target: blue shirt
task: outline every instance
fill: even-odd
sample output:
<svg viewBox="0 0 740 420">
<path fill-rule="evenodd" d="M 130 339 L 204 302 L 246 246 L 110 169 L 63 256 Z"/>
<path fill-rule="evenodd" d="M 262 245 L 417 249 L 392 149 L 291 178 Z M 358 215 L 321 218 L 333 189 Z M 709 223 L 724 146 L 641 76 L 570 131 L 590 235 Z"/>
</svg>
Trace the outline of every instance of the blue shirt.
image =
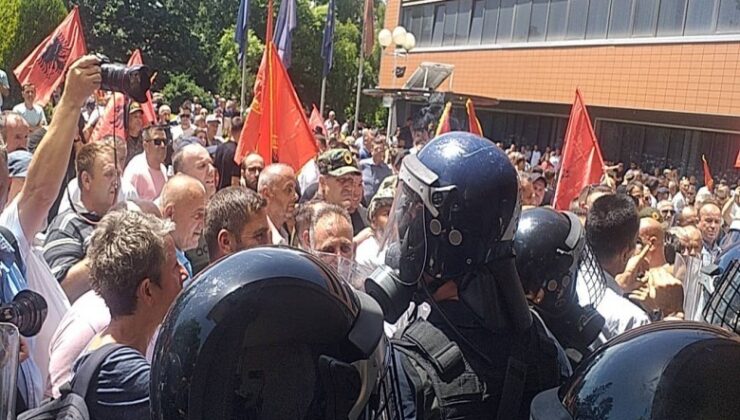
<svg viewBox="0 0 740 420">
<path fill-rule="evenodd" d="M 185 252 L 178 249 L 176 249 L 176 254 L 178 262 L 186 269 L 188 276 L 188 280 L 192 279 L 193 275 L 192 270 L 192 266 L 185 253 Z"/>
<path fill-rule="evenodd" d="M 360 160 L 360 169 L 362 173 L 363 188 L 365 203 L 369 204 L 371 199 L 375 195 L 383 180 L 387 177 L 392 175 L 392 170 L 384 161 L 376 165 L 372 158 Z"/>
</svg>

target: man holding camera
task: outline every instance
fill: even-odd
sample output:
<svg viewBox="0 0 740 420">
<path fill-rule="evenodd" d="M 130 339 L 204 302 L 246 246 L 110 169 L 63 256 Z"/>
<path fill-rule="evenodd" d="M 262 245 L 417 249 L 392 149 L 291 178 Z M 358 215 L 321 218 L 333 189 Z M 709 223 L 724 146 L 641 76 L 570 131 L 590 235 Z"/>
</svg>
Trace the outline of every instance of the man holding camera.
<svg viewBox="0 0 740 420">
<path fill-rule="evenodd" d="M 0 269 L 3 278 L 0 293 L 0 302 L 9 302 L 19 291 L 27 288 L 39 291 L 49 304 L 49 313 L 40 334 L 29 340 L 29 358 L 21 364 L 18 377 L 19 393 L 23 404 L 29 408 L 37 406 L 43 394 L 43 378 L 40 372 L 47 372 L 49 341 L 62 315 L 54 309 L 69 305 L 42 256 L 32 250 L 31 245 L 34 237 L 46 223 L 48 213 L 56 198 L 67 169 L 82 107 L 87 99 L 101 84 L 100 60 L 94 56 L 86 56 L 73 63 L 67 73 L 65 87 L 48 130 L 38 146 L 30 163 L 25 183 L 18 195 L 0 216 L 0 224 L 12 233 L 26 269 L 24 274 L 15 261 L 11 264 L 3 263 Z M 0 167 L 0 190 L 7 190 L 8 174 L 7 159 Z"/>
</svg>

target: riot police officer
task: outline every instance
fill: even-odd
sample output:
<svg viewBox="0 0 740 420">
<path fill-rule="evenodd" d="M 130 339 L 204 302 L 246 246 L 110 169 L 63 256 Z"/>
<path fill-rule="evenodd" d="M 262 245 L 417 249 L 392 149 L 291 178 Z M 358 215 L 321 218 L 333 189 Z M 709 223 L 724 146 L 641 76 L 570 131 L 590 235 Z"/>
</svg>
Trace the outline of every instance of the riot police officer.
<svg viewBox="0 0 740 420">
<path fill-rule="evenodd" d="M 417 154 L 405 157 L 400 171 L 398 191 L 387 227 L 391 235 L 384 240 L 386 268 L 378 269 L 365 284 L 366 290 L 380 303 L 388 322 L 393 323 L 409 306 L 409 300 L 429 302 L 432 309 L 427 319 L 417 318 L 396 334 L 392 343 L 403 371 L 399 376 L 405 418 L 434 419 L 523 418 L 527 416 L 531 399 L 537 392 L 557 384 L 560 376 L 555 343 L 544 332 L 540 324 L 533 322 L 514 264 L 513 239 L 520 210 L 517 173 L 503 152 L 489 140 L 467 133 L 453 132 L 435 138 Z"/>
<path fill-rule="evenodd" d="M 610 340 L 582 363 L 567 383 L 537 395 L 531 405 L 531 419 L 536 420 L 611 419 L 639 419 L 662 420 L 687 419 L 736 419 L 740 410 L 740 400 L 737 396 L 737 390 L 740 385 L 740 336 L 714 326 L 696 322 L 682 322 L 664 321 L 632 329 Z"/>
<path fill-rule="evenodd" d="M 591 283 L 583 289 L 589 294 L 589 305 L 581 306 L 576 292 L 576 288 L 579 272 L 597 273 L 601 271 L 585 238 L 585 231 L 577 216 L 569 212 L 559 212 L 549 208 L 534 208 L 523 211 L 515 236 L 514 243 L 517 271 L 527 297 L 564 349 L 573 363 L 578 363 L 590 353 L 589 346 L 598 336 L 605 321 L 593 306 L 600 301 L 606 287 L 601 276 L 589 275 L 582 275 L 580 280 Z"/>
<path fill-rule="evenodd" d="M 393 407 L 386 399 L 390 389 L 389 348 L 384 341 L 382 313 L 376 302 L 368 296 L 347 286 L 334 271 L 311 254 L 288 248 L 265 247 L 246 250 L 224 258 L 206 270 L 181 294 L 164 321 L 157 341 L 151 376 L 152 419 L 366 419 L 382 415 L 389 419 L 393 414 L 379 412 Z"/>
</svg>

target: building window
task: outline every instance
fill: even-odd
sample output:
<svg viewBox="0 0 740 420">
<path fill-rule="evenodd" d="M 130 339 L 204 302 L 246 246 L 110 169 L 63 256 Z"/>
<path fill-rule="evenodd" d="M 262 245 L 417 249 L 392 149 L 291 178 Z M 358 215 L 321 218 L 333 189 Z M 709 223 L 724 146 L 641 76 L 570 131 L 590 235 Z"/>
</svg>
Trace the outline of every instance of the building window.
<svg viewBox="0 0 740 420">
<path fill-rule="evenodd" d="M 634 38 L 709 36 L 713 35 L 740 34 L 740 0 L 445 0 L 430 3 L 402 5 L 401 23 L 416 36 L 419 47 L 428 47 L 501 44 L 574 40 L 621 39 Z"/>
</svg>

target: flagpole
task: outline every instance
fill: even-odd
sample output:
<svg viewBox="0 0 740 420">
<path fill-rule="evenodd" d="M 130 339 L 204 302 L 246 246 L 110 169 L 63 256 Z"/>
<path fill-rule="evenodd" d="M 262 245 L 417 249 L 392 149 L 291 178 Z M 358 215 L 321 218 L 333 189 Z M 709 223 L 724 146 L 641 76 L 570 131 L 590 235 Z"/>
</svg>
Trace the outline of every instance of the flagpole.
<svg viewBox="0 0 740 420">
<path fill-rule="evenodd" d="M 354 121 L 353 132 L 357 132 L 358 128 L 360 106 L 361 90 L 363 76 L 364 66 L 364 55 L 365 31 L 363 26 L 360 48 L 359 66 L 358 75 L 356 97 L 355 108 Z M 367 23 L 363 21 L 363 25 Z"/>
<path fill-rule="evenodd" d="M 324 75 L 322 78 L 321 91 L 320 102 L 320 106 L 319 111 L 323 119 L 323 115 L 325 103 L 325 97 L 326 85 L 327 77 Z"/>
<path fill-rule="evenodd" d="M 240 107 L 242 116 L 244 115 L 246 108 L 246 94 L 247 90 L 246 85 L 247 65 L 246 58 L 246 48 L 245 52 L 242 57 L 241 93 L 241 103 Z"/>
</svg>

